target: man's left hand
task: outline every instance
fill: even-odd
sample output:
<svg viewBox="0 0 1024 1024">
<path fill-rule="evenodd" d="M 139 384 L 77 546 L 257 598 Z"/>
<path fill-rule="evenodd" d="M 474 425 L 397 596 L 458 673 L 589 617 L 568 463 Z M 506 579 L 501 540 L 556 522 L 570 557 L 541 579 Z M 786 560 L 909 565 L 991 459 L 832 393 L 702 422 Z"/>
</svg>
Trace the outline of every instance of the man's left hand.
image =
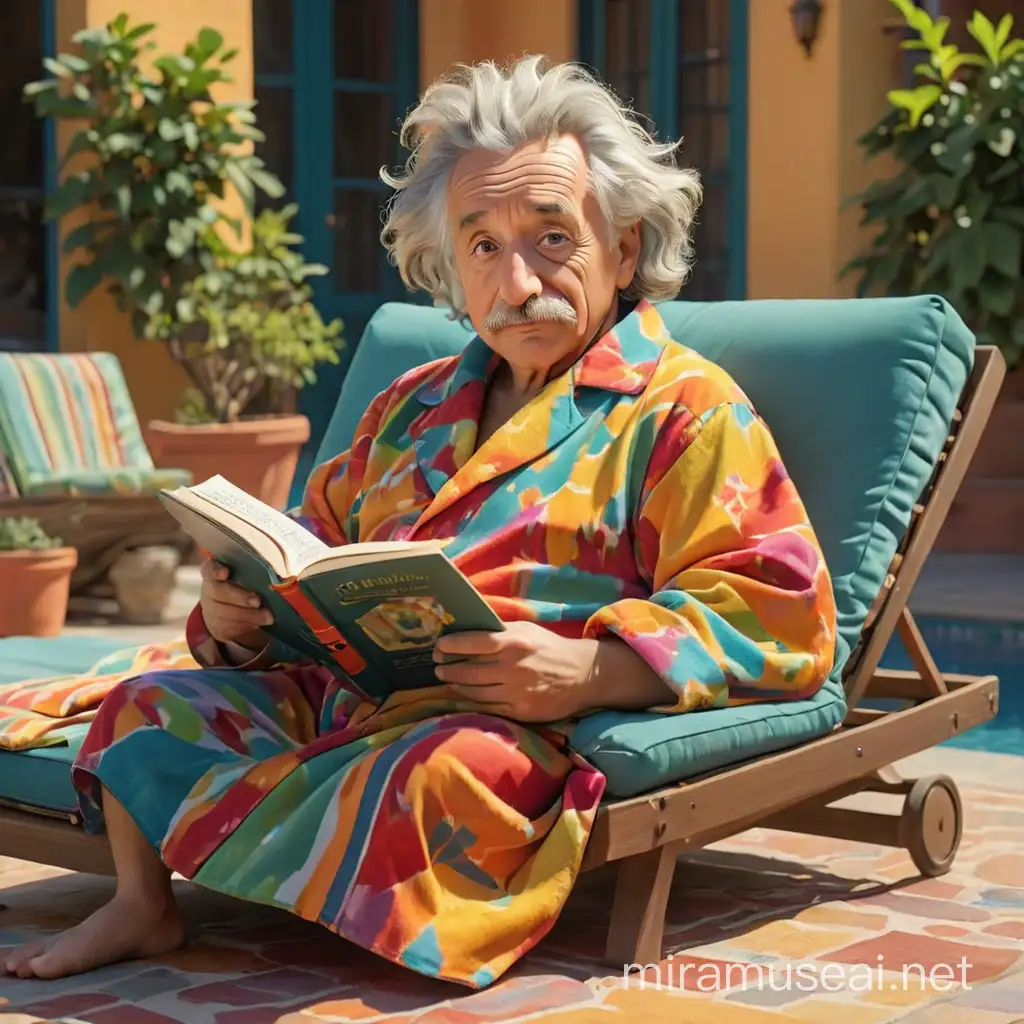
<svg viewBox="0 0 1024 1024">
<path fill-rule="evenodd" d="M 484 710 L 522 722 L 553 722 L 576 716 L 589 709 L 589 691 L 599 647 L 598 641 L 562 637 L 539 625 L 529 622 L 511 622 L 503 632 L 471 632 L 451 634 L 439 639 L 434 652 L 436 678 L 451 688 L 459 697 L 478 705 Z M 446 664 L 448 659 L 467 659 Z"/>
</svg>

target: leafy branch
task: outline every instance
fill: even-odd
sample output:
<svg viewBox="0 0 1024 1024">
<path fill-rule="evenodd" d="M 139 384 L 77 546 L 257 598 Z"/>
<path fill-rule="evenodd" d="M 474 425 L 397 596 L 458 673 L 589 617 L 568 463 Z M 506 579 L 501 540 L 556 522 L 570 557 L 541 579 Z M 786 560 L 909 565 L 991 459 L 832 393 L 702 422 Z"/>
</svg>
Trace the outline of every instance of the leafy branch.
<svg viewBox="0 0 1024 1024">
<path fill-rule="evenodd" d="M 996 24 L 976 10 L 966 27 L 978 46 L 977 52 L 965 52 L 945 41 L 950 22 L 947 17 L 934 19 L 910 0 L 891 0 L 916 35 L 901 45 L 926 55 L 914 70 L 922 81 L 916 87 L 888 92 L 890 111 L 858 142 L 869 157 L 885 152 L 894 157 L 899 169 L 892 177 L 877 181 L 848 201 L 862 207 L 861 224 L 877 228 L 869 247 L 843 268 L 842 275 L 859 271 L 858 294 L 914 294 L 932 290 L 947 297 L 977 334 L 980 343 L 997 344 L 1014 366 L 1024 352 L 1024 132 L 1024 40 L 1011 37 L 1014 19 L 1008 13 Z"/>
</svg>

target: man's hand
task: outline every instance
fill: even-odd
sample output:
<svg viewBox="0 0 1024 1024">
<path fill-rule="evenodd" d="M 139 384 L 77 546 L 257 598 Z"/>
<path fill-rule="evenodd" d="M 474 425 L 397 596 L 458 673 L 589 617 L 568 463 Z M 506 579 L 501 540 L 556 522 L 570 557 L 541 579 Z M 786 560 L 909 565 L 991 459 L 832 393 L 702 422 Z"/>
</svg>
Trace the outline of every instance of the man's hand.
<svg viewBox="0 0 1024 1024">
<path fill-rule="evenodd" d="M 526 622 L 513 622 L 502 632 L 471 632 L 451 634 L 441 638 L 434 649 L 435 675 L 458 695 L 487 711 L 522 722 L 553 722 L 578 715 L 588 708 L 590 683 L 599 647 L 599 641 L 564 638 L 537 624 Z"/>
<path fill-rule="evenodd" d="M 272 613 L 263 607 L 258 596 L 228 581 L 229 570 L 218 562 L 207 560 L 201 566 L 202 587 L 200 601 L 204 622 L 212 637 L 220 643 L 232 644 L 256 653 L 264 648 L 268 639 L 262 628 L 273 623 Z"/>
</svg>

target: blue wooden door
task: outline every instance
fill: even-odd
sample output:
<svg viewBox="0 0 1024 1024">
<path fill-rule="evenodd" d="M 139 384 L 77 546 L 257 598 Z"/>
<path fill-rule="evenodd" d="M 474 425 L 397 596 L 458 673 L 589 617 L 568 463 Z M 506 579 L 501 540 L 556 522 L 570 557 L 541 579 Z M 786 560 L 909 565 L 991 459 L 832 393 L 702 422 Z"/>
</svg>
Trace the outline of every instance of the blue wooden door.
<svg viewBox="0 0 1024 1024">
<path fill-rule="evenodd" d="M 695 232 L 696 261 L 693 274 L 679 297 L 694 300 L 743 299 L 746 294 L 747 171 L 747 52 L 748 0 L 578 0 L 579 58 L 595 70 L 626 101 L 648 119 L 660 138 L 683 138 L 681 162 L 700 171 L 704 184 L 704 198 Z"/>
<path fill-rule="evenodd" d="M 390 192 L 378 177 L 381 166 L 395 167 L 404 160 L 396 137 L 401 120 L 417 98 L 419 81 L 418 42 L 418 0 L 253 0 L 256 115 L 259 126 L 267 136 L 260 153 L 286 184 L 287 196 L 301 207 L 295 227 L 305 236 L 304 255 L 330 268 L 328 276 L 314 280 L 317 305 L 325 319 L 341 317 L 346 346 L 340 367 L 323 367 L 317 385 L 300 393 L 300 409 L 311 419 L 312 437 L 296 478 L 304 479 L 334 407 L 344 373 L 367 319 L 382 302 L 409 297 L 379 240 L 382 208 Z"/>
</svg>

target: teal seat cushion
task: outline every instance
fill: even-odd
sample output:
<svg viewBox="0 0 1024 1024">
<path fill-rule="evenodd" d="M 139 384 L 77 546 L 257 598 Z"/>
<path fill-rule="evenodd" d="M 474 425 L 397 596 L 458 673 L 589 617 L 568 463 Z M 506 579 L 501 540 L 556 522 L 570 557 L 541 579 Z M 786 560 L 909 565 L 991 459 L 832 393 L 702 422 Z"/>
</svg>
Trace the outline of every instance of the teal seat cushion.
<svg viewBox="0 0 1024 1024">
<path fill-rule="evenodd" d="M 71 781 L 71 767 L 88 729 L 88 723 L 78 723 L 59 730 L 63 744 L 17 752 L 0 750 L 0 804 L 6 803 L 27 809 L 38 809 L 70 814 L 77 809 L 77 801 Z"/>
<path fill-rule="evenodd" d="M 58 732 L 62 742 L 58 745 L 21 752 L 0 750 L 0 802 L 65 813 L 75 811 L 77 804 L 71 783 L 70 768 L 88 728 L 88 723 L 71 724 Z M 124 639 L 64 634 L 54 638 L 14 637 L 0 639 L 0 685 L 33 679 L 86 672 L 97 662 L 129 646 Z"/>
<path fill-rule="evenodd" d="M 813 698 L 693 712 L 681 715 L 600 712 L 580 721 L 571 737 L 572 748 L 606 775 L 608 797 L 625 798 L 801 744 L 831 732 L 845 718 L 846 704 L 842 683 L 831 678 Z"/>
<path fill-rule="evenodd" d="M 671 335 L 721 365 L 740 384 L 768 424 L 817 530 L 833 580 L 838 612 L 837 655 L 828 684 L 812 699 L 679 715 L 601 712 L 581 722 L 570 739 L 575 749 L 607 775 L 609 796 L 626 797 L 808 741 L 834 730 L 846 713 L 842 674 L 910 520 L 912 509 L 931 477 L 973 362 L 974 337 L 949 304 L 940 297 L 926 295 L 906 298 L 742 301 L 717 303 L 666 302 L 658 305 Z M 374 315 L 355 354 L 335 414 L 318 452 L 318 462 L 349 447 L 359 416 L 372 397 L 403 372 L 430 359 L 459 352 L 471 333 L 440 309 L 409 304 L 387 304 Z"/>
<path fill-rule="evenodd" d="M 740 384 L 769 425 L 820 538 L 832 574 L 838 609 L 837 657 L 829 681 L 813 699 L 679 714 L 601 712 L 581 721 L 570 739 L 574 748 L 607 776 L 607 797 L 627 797 L 804 743 L 832 731 L 846 714 L 842 674 L 920 496 L 935 467 L 973 361 L 974 338 L 946 301 L 932 295 L 898 299 L 830 300 L 771 300 L 713 304 L 672 302 L 659 306 L 675 338 L 721 364 Z M 439 308 L 391 303 L 380 308 L 369 323 L 353 359 L 316 461 L 322 461 L 349 447 L 359 416 L 375 395 L 405 371 L 424 362 L 459 352 L 471 335 Z M 64 762 L 59 752 L 6 756 L 18 761 L 23 779 L 51 762 L 64 788 L 46 794 L 51 803 L 73 797 L 66 769 L 74 755 L 69 741 Z M 0 754 L 0 798 L 13 787 L 37 785 L 36 781 L 18 783 Z"/>
</svg>

